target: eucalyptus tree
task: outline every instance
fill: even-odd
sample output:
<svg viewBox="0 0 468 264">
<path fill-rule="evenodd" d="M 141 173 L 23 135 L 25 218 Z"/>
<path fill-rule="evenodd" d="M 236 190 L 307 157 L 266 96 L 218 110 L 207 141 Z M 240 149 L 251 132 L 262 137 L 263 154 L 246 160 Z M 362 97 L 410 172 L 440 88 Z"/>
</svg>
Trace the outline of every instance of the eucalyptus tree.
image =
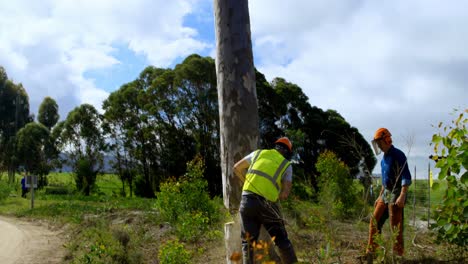
<svg viewBox="0 0 468 264">
<path fill-rule="evenodd" d="M 235 162 L 258 147 L 259 130 L 257 94 L 255 84 L 255 74 L 250 29 L 250 22 L 248 4 L 248 0 L 214 0 L 214 6 L 217 54 L 216 59 L 216 67 L 220 125 L 220 155 L 222 175 L 224 205 L 234 217 L 240 205 L 241 191 L 242 187 L 240 182 L 233 173 L 233 166 Z M 238 234 L 234 234 L 235 226 L 239 225 L 237 221 L 232 225 L 227 225 L 225 235 L 227 256 L 226 261 L 231 264 L 230 255 L 239 249 L 240 242 Z"/>
<path fill-rule="evenodd" d="M 302 172 L 304 179 L 309 180 L 316 189 L 317 187 L 317 173 L 315 164 L 320 153 L 327 149 L 336 153 L 346 163 L 354 177 L 359 170 L 359 165 L 363 161 L 371 172 L 376 163 L 375 158 L 369 145 L 356 128 L 352 127 L 337 111 L 333 110 L 324 111 L 318 107 L 310 105 L 309 100 L 300 87 L 281 78 L 275 78 L 271 83 L 271 88 L 265 82 L 259 87 L 260 115 L 260 120 L 267 120 L 269 126 L 261 126 L 262 137 L 270 137 L 280 131 L 286 131 L 287 135 L 294 141 L 296 154 L 295 171 Z M 264 148 L 268 144 L 268 140 L 263 140 Z"/>
<path fill-rule="evenodd" d="M 187 99 L 182 94 L 180 86 L 176 82 L 176 71 L 167 69 L 164 73 L 158 76 L 153 82 L 148 94 L 148 98 L 150 103 L 148 110 L 155 122 L 154 131 L 156 137 L 158 161 L 160 177 L 158 177 L 158 182 L 163 179 L 172 176 L 178 177 L 184 174 L 186 170 L 186 164 L 194 157 L 196 152 L 195 147 L 196 146 L 195 139 L 189 124 L 185 111 Z"/>
<path fill-rule="evenodd" d="M 263 148 L 271 148 L 276 139 L 285 134 L 278 124 L 279 121 L 286 111 L 286 105 L 283 99 L 278 95 L 270 84 L 266 79 L 264 75 L 256 70 L 256 87 L 258 98 L 259 123 L 260 139 L 260 146 Z"/>
<path fill-rule="evenodd" d="M 50 130 L 58 121 L 60 117 L 58 111 L 58 105 L 55 100 L 50 97 L 45 97 L 41 104 L 40 104 L 38 112 L 38 121 L 45 126 Z"/>
<path fill-rule="evenodd" d="M 8 170 L 9 180 L 11 184 L 14 180 L 14 175 L 17 165 L 17 156 L 15 152 L 16 135 L 17 131 L 33 120 L 29 113 L 29 98 L 26 91 L 21 83 L 17 84 L 9 80 L 7 75 L 3 67 L 0 67 L 0 151 L 0 163 L 2 166 L 1 170 L 3 171 Z"/>
<path fill-rule="evenodd" d="M 155 94 L 151 87 L 155 79 L 166 72 L 167 70 L 149 66 L 142 71 L 137 79 L 129 83 L 122 85 L 120 89 L 112 93 L 104 103 L 103 107 L 105 111 L 104 115 L 108 129 L 113 130 L 111 144 L 113 151 L 117 158 L 116 168 L 121 176 L 133 179 L 134 173 L 141 175 L 135 182 L 136 185 L 135 194 L 146 197 L 154 197 L 154 192 L 159 183 L 158 176 L 161 169 L 159 155 L 161 151 L 159 130 L 160 124 L 156 115 L 158 106 L 155 106 L 154 100 Z"/>
<path fill-rule="evenodd" d="M 208 181 L 211 194 L 218 195 L 222 193 L 222 181 L 219 176 L 221 173 L 220 165 L 219 130 L 219 119 L 218 98 L 216 86 L 216 74 L 215 63 L 213 59 L 209 57 L 202 57 L 198 55 L 191 55 L 185 59 L 182 63 L 177 65 L 174 70 L 174 86 L 177 87 L 178 95 L 178 99 L 177 104 L 180 110 L 178 116 L 183 121 L 185 130 L 193 140 L 196 150 L 204 159 L 205 165 L 205 177 Z M 193 158 L 188 156 L 187 162 Z"/>
<path fill-rule="evenodd" d="M 86 195 L 89 195 L 91 190 L 94 185 L 97 175 L 103 167 L 103 153 L 106 149 L 106 146 L 101 126 L 102 122 L 102 117 L 92 105 L 88 104 L 83 104 L 70 111 L 64 123 L 60 125 L 60 139 L 62 150 L 66 155 L 68 161 L 75 171 L 76 181 L 77 188 Z"/>
<path fill-rule="evenodd" d="M 60 117 L 58 112 L 59 108 L 57 102 L 53 98 L 49 97 L 45 97 L 39 107 L 38 112 L 38 121 L 48 129 L 49 133 L 49 138 L 44 146 L 44 151 L 46 156 L 46 160 L 49 168 L 59 167 L 60 163 L 59 156 L 60 152 L 57 146 L 58 144 L 58 137 L 53 135 L 53 129 L 57 124 Z M 43 183 L 47 183 L 45 176 L 43 180 L 42 178 Z"/>
<path fill-rule="evenodd" d="M 154 196 L 149 174 L 148 158 L 140 154 L 146 152 L 140 149 L 146 148 L 144 135 L 142 131 L 141 107 L 138 100 L 140 92 L 135 82 L 125 84 L 118 90 L 112 93 L 103 103 L 104 115 L 104 129 L 110 136 L 109 144 L 112 155 L 116 157 L 115 169 L 123 181 L 128 181 L 131 196 L 133 191 L 133 183 L 135 176 L 135 172 L 141 171 L 146 183 L 145 190 L 141 190 L 140 193 L 145 193 L 150 197 Z"/>
<path fill-rule="evenodd" d="M 47 151 L 50 145 L 50 134 L 49 129 L 42 124 L 34 122 L 31 122 L 19 130 L 16 137 L 16 151 L 19 165 L 23 165 L 26 171 L 27 172 L 39 176 L 38 187 L 44 187 L 47 183 L 45 176 L 49 173 L 51 166 L 48 162 L 48 155 Z"/>
</svg>

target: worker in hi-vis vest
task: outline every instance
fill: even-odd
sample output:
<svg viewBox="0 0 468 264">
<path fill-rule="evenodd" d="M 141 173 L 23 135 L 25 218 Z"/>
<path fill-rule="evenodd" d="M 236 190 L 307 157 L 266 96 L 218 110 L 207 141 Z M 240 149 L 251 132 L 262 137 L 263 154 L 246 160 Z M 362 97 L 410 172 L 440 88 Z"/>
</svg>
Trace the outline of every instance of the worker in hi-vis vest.
<svg viewBox="0 0 468 264">
<path fill-rule="evenodd" d="M 242 197 L 239 211 L 240 212 L 242 247 L 243 259 L 244 264 L 249 264 L 254 263 L 254 251 L 253 244 L 256 243 L 260 232 L 261 224 L 269 233 L 279 250 L 282 262 L 287 264 L 297 262 L 297 258 L 292 244 L 288 237 L 280 210 L 277 201 L 286 199 L 290 192 L 292 185 L 292 167 L 289 161 L 292 155 L 292 143 L 288 138 L 282 137 L 275 141 L 275 149 L 260 149 L 251 153 L 239 161 L 234 166 L 234 172 L 236 176 L 240 178 L 243 183 Z"/>
</svg>

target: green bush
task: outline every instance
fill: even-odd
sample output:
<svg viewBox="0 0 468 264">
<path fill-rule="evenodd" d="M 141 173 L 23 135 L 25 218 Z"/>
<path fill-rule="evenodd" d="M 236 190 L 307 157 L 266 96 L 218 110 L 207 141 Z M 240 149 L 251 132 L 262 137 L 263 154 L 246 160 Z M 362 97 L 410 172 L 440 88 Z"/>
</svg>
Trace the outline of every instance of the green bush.
<svg viewBox="0 0 468 264">
<path fill-rule="evenodd" d="M 433 226 L 438 234 L 438 239 L 465 248 L 468 244 L 468 144 L 468 129 L 466 125 L 468 120 L 464 114 L 468 114 L 468 108 L 459 113 L 457 118 L 444 128 L 441 122 L 438 127 L 440 129 L 439 133 L 433 135 L 432 142 L 435 154 L 434 158 L 437 162 L 435 167 L 440 168 L 440 172 L 438 176 L 439 181 L 446 181 L 447 187 L 442 202 L 437 208 L 435 216 L 436 224 Z M 439 186 L 439 183 L 435 182 L 432 187 L 435 191 Z"/>
<path fill-rule="evenodd" d="M 45 194 L 54 195 L 65 195 L 69 194 L 71 190 L 68 189 L 70 188 L 58 186 L 48 186 L 46 187 L 45 188 Z"/>
<path fill-rule="evenodd" d="M 88 158 L 84 157 L 83 157 L 78 160 L 76 169 L 75 170 L 75 180 L 77 189 L 87 196 L 89 195 L 95 184 L 97 172 L 93 170 L 93 164 Z"/>
<path fill-rule="evenodd" d="M 197 240 L 201 237 L 208 233 L 209 229 L 209 219 L 201 212 L 191 212 L 193 213 L 188 213 L 181 215 L 180 219 L 176 224 L 176 233 L 177 237 L 184 241 L 193 242 Z"/>
<path fill-rule="evenodd" d="M 184 245 L 177 240 L 173 240 L 167 242 L 160 248 L 158 253 L 159 263 L 164 264 L 182 264 L 189 263 L 189 262 L 191 258 L 191 253 L 187 250 L 185 249 Z"/>
<path fill-rule="evenodd" d="M 302 200 L 313 200 L 315 197 L 315 192 L 311 184 L 300 180 L 299 181 L 295 181 L 292 188 L 292 194 Z"/>
<path fill-rule="evenodd" d="M 6 183 L 2 181 L 0 181 L 0 201 L 6 199 L 9 195 L 12 190 L 12 188 Z"/>
<path fill-rule="evenodd" d="M 335 153 L 330 151 L 326 151 L 321 153 L 316 164 L 317 171 L 320 173 L 319 184 L 319 199 L 327 208 L 331 208 L 333 215 L 341 219 L 348 218 L 355 214 L 359 205 L 357 197 L 357 191 L 354 185 L 348 168 L 343 162 L 339 160 Z"/>
<path fill-rule="evenodd" d="M 197 156 L 193 161 L 189 162 L 186 174 L 178 180 L 170 179 L 160 184 L 160 191 L 157 195 L 156 206 L 158 208 L 163 220 L 173 224 L 176 228 L 176 233 L 180 235 L 179 239 L 193 241 L 199 238 L 199 236 L 205 232 L 211 224 L 216 223 L 220 218 L 220 213 L 215 202 L 211 200 L 208 191 L 208 182 L 203 178 L 204 166 L 203 160 Z"/>
</svg>

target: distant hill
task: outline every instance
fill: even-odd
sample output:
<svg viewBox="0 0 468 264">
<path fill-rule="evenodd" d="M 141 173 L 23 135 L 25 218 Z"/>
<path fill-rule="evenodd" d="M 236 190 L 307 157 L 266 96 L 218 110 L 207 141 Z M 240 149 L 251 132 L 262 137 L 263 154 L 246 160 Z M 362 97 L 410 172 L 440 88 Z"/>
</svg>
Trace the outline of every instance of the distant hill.
<svg viewBox="0 0 468 264">
<path fill-rule="evenodd" d="M 112 165 L 115 161 L 115 157 L 114 156 L 106 155 L 104 157 L 104 161 L 103 168 L 102 172 L 109 173 L 114 173 L 114 171 L 112 167 Z M 71 166 L 69 166 L 65 161 L 61 168 L 57 168 L 53 170 L 56 172 L 72 172 L 73 170 Z M 62 153 L 58 155 L 60 155 L 60 159 L 63 160 L 68 160 L 68 156 L 66 154 Z"/>
</svg>

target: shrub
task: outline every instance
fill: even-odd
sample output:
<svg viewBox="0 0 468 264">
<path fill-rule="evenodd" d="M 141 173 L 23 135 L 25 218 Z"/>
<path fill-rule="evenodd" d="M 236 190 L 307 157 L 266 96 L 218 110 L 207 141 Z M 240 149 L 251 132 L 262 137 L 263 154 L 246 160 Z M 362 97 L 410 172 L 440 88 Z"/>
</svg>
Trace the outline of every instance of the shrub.
<svg viewBox="0 0 468 264">
<path fill-rule="evenodd" d="M 466 126 L 468 120 L 464 114 L 468 114 L 468 108 L 459 113 L 456 119 L 441 129 L 444 123 L 440 122 L 438 128 L 442 130 L 438 133 L 433 135 L 432 142 L 435 154 L 434 158 L 437 162 L 435 167 L 440 168 L 440 172 L 438 176 L 439 181 L 445 180 L 447 184 L 447 188 L 441 204 L 437 208 L 435 216 L 436 222 L 434 227 L 438 234 L 438 239 L 466 248 L 468 244 L 468 189 L 467 185 L 468 181 L 468 129 Z M 436 189 L 440 186 L 436 181 L 432 188 Z"/>
<path fill-rule="evenodd" d="M 184 245 L 177 240 L 173 240 L 167 242 L 160 248 L 158 253 L 159 263 L 164 264 L 182 264 L 189 263 L 190 259 L 191 259 L 191 255 L 189 251 L 185 249 Z"/>
<path fill-rule="evenodd" d="M 303 200 L 313 200 L 315 197 L 315 192 L 311 184 L 300 180 L 299 180 L 294 183 L 292 189 L 293 187 L 292 193 L 300 199 Z"/>
<path fill-rule="evenodd" d="M 355 188 L 348 168 L 343 162 L 339 160 L 335 153 L 330 151 L 326 151 L 321 153 L 316 164 L 317 171 L 320 173 L 319 184 L 319 195 L 320 201 L 328 207 L 332 209 L 332 213 L 337 217 L 341 219 L 352 216 L 356 212 L 357 200 L 357 192 Z"/>
<path fill-rule="evenodd" d="M 83 157 L 78 160 L 77 165 L 75 171 L 75 180 L 77 189 L 81 191 L 86 195 L 90 195 L 91 189 L 94 187 L 96 179 L 97 172 L 93 170 L 93 163 L 87 158 Z"/>
<path fill-rule="evenodd" d="M 157 195 L 156 206 L 159 210 L 162 218 L 172 224 L 176 227 L 176 233 L 179 234 L 181 239 L 193 241 L 206 231 L 210 225 L 218 221 L 220 217 L 220 213 L 217 209 L 217 205 L 210 198 L 208 192 L 208 182 L 203 178 L 204 168 L 204 163 L 202 158 L 197 156 L 194 160 L 188 163 L 186 174 L 178 180 L 172 178 L 160 184 L 160 191 Z"/>
<path fill-rule="evenodd" d="M 12 190 L 12 188 L 6 183 L 2 181 L 0 181 L 0 201 L 6 199 L 9 195 Z"/>
<path fill-rule="evenodd" d="M 45 194 L 54 195 L 66 195 L 71 193 L 71 189 L 70 191 L 69 188 L 64 186 L 49 186 L 45 187 Z"/>
<path fill-rule="evenodd" d="M 193 213 L 188 213 L 181 215 L 180 219 L 176 224 L 176 234 L 180 239 L 184 241 L 188 241 L 192 242 L 203 236 L 204 234 L 208 234 L 209 227 L 208 222 L 209 224 L 209 219 L 201 212 L 191 212 Z"/>
</svg>

